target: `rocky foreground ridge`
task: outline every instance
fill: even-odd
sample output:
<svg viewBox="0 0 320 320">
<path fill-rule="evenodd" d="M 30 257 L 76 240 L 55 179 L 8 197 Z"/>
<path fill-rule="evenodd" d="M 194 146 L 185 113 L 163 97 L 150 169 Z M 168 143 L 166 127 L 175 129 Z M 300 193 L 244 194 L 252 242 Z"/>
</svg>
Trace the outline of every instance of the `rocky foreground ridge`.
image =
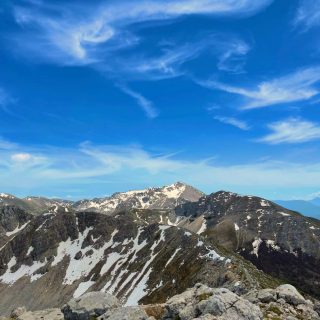
<svg viewBox="0 0 320 320">
<path fill-rule="evenodd" d="M 119 300 L 110 294 L 98 292 L 90 292 L 76 299 L 72 299 L 60 309 L 53 309 L 31 312 L 22 307 L 12 310 L 11 319 L 24 320 L 90 320 L 94 319 L 105 320 L 264 320 L 320 320 L 320 305 L 318 301 L 306 300 L 293 286 L 286 284 L 273 289 L 253 290 L 244 295 L 240 296 L 225 288 L 211 288 L 198 282 L 194 287 L 170 298 L 165 303 L 134 306 L 122 306 Z"/>
</svg>

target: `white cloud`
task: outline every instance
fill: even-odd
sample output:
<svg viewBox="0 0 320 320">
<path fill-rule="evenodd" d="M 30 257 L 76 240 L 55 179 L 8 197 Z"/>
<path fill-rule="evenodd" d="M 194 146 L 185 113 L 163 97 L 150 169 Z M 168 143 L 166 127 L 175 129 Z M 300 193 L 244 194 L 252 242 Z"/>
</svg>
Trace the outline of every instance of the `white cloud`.
<svg viewBox="0 0 320 320">
<path fill-rule="evenodd" d="M 225 124 L 231 125 L 238 128 L 242 130 L 249 130 L 250 128 L 248 124 L 244 121 L 237 119 L 233 117 L 228 117 L 216 116 L 213 118 Z"/>
<path fill-rule="evenodd" d="M 316 123 L 304 120 L 293 118 L 289 118 L 289 119 L 282 121 L 272 123 L 267 126 L 272 132 L 264 137 L 257 141 L 264 142 L 271 144 L 292 143 L 301 143 L 310 141 L 320 139 L 320 126 Z"/>
<path fill-rule="evenodd" d="M 228 42 L 228 46 L 226 47 L 224 51 L 221 55 L 218 62 L 217 66 L 219 70 L 237 73 L 240 73 L 244 71 L 245 58 L 251 48 L 248 45 L 248 44 L 240 40 L 235 40 L 232 42 Z"/>
<path fill-rule="evenodd" d="M 14 6 L 14 13 L 16 22 L 23 27 L 23 32 L 9 38 L 15 39 L 13 48 L 20 54 L 31 57 L 32 61 L 47 61 L 61 65 L 70 65 L 89 66 L 102 73 L 116 82 L 122 81 L 125 77 L 126 81 L 139 80 L 160 80 L 190 74 L 184 64 L 197 58 L 204 53 L 209 53 L 216 57 L 216 64 L 218 69 L 229 72 L 242 72 L 245 62 L 246 55 L 251 48 L 242 40 L 230 35 L 212 34 L 197 35 L 197 38 L 192 40 L 195 36 L 190 36 L 190 41 L 183 43 L 173 43 L 162 45 L 161 42 L 154 44 L 155 52 L 147 54 L 143 48 L 138 48 L 132 52 L 121 55 L 121 49 L 139 44 L 142 40 L 132 33 L 130 25 L 139 22 L 173 19 L 182 15 L 198 14 L 223 15 L 249 15 L 264 9 L 273 0 L 264 0 L 254 4 L 247 0 L 236 1 L 232 0 L 172 1 L 164 3 L 156 0 L 147 3 L 141 0 L 132 2 L 117 2 L 101 5 L 99 9 L 81 5 L 75 5 L 55 6 L 51 4 L 42 3 L 28 6 Z M 156 118 L 158 112 L 152 102 L 139 93 L 126 86 L 122 86 L 122 91 L 134 98 L 143 109 L 149 118 Z"/>
<path fill-rule="evenodd" d="M 308 100 L 316 96 L 320 93 L 318 86 L 320 79 L 320 66 L 314 66 L 316 67 L 305 68 L 289 74 L 285 76 L 262 82 L 256 85 L 255 89 L 240 87 L 229 85 L 216 81 L 197 81 L 201 85 L 212 89 L 216 89 L 239 95 L 245 98 L 247 100 L 241 108 L 244 109 L 249 109 L 265 107 L 273 105 L 283 104 L 300 101 Z"/>
<path fill-rule="evenodd" d="M 28 153 L 16 153 L 11 155 L 11 159 L 16 162 L 23 162 L 28 161 L 32 159 L 32 155 Z"/>
<path fill-rule="evenodd" d="M 26 7 L 16 6 L 14 12 L 16 22 L 24 27 L 36 27 L 36 32 L 29 33 L 24 30 L 23 37 L 27 37 L 30 41 L 23 43 L 24 48 L 40 54 L 45 55 L 49 58 L 67 64 L 89 64 L 99 62 L 101 55 L 123 46 L 129 46 L 137 42 L 137 37 L 130 33 L 130 25 L 149 21 L 174 19 L 180 16 L 196 14 L 217 16 L 226 15 L 235 16 L 252 15 L 266 8 L 273 0 L 261 0 L 253 3 L 249 0 L 178 0 L 165 2 L 158 0 L 148 1 L 136 0 L 107 3 L 98 7 L 67 5 L 58 7 L 46 4 L 37 5 Z M 234 48 L 240 55 L 245 48 Z M 224 59 L 222 56 L 221 67 L 224 67 Z M 19 36 L 16 44 L 22 43 Z M 68 56 L 69 60 L 63 59 Z"/>
<path fill-rule="evenodd" d="M 320 2 L 316 0 L 300 0 L 300 3 L 295 16 L 294 23 L 296 25 L 302 25 L 304 29 L 308 30 L 309 29 L 313 27 L 320 26 Z"/>
<path fill-rule="evenodd" d="M 136 100 L 138 104 L 144 111 L 149 118 L 155 118 L 158 116 L 158 112 L 154 106 L 152 102 L 145 98 L 144 96 L 137 92 L 129 88 L 125 85 L 119 85 L 118 87 L 125 93 Z"/>
<path fill-rule="evenodd" d="M 1 137 L 0 138 L 0 150 L 8 150 L 17 148 L 17 144 L 11 142 L 6 140 Z"/>
<path fill-rule="evenodd" d="M 91 185 L 100 185 L 100 189 L 106 183 L 118 183 L 124 181 L 132 183 L 137 181 L 152 185 L 157 185 L 171 181 L 183 180 L 200 188 L 210 190 L 227 189 L 236 191 L 246 189 L 250 189 L 252 193 L 259 188 L 282 189 L 287 190 L 293 186 L 299 186 L 299 188 L 318 188 L 320 179 L 320 163 L 295 163 L 265 160 L 244 164 L 232 164 L 224 165 L 204 159 L 192 160 L 177 158 L 177 155 L 163 154 L 155 154 L 137 146 L 110 146 L 92 145 L 86 142 L 78 147 L 70 149 L 49 147 L 32 148 L 17 146 L 17 150 L 0 150 L 0 189 L 6 191 L 19 190 L 19 194 L 25 194 L 34 189 L 41 190 L 45 189 L 52 193 L 52 189 L 67 193 L 71 189 L 89 190 Z M 33 159 L 16 163 L 12 161 L 11 154 L 31 154 Z"/>
</svg>

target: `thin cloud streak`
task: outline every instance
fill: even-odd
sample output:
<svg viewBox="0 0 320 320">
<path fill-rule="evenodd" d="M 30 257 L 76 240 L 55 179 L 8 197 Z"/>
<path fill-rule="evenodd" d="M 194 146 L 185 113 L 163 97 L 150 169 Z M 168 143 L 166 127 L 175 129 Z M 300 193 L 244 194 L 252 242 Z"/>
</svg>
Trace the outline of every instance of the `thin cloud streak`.
<svg viewBox="0 0 320 320">
<path fill-rule="evenodd" d="M 306 68 L 301 69 L 293 73 L 267 81 L 262 82 L 257 84 L 255 89 L 239 87 L 222 83 L 214 80 L 200 81 L 196 81 L 200 85 L 212 89 L 219 90 L 242 96 L 247 101 L 239 109 L 252 109 L 265 107 L 293 102 L 308 100 L 318 95 L 320 92 L 317 85 L 320 80 L 320 67 L 318 66 Z"/>
<path fill-rule="evenodd" d="M 272 144 L 279 144 L 288 143 L 286 144 L 302 143 L 306 142 L 320 139 L 320 125 L 316 123 L 305 120 L 294 118 L 290 118 L 285 120 L 272 123 L 267 126 L 271 131 L 271 133 L 262 138 L 261 138 L 256 141 Z"/>
<path fill-rule="evenodd" d="M 118 86 L 123 92 L 131 97 L 136 100 L 137 104 L 141 107 L 149 118 L 155 118 L 158 116 L 158 112 L 151 101 L 147 99 L 142 95 L 126 86 L 127 85 L 121 84 L 123 85 L 118 85 Z"/>
<path fill-rule="evenodd" d="M 215 116 L 214 119 L 219 121 L 222 123 L 234 126 L 235 127 L 242 130 L 249 130 L 250 128 L 248 124 L 246 122 L 233 117 L 227 117 L 219 116 Z"/>
<path fill-rule="evenodd" d="M 28 190 L 35 188 L 58 186 L 61 190 L 70 188 L 75 185 L 80 186 L 82 190 L 87 185 L 93 183 L 102 183 L 112 181 L 124 181 L 129 177 L 133 181 L 164 181 L 184 180 L 192 185 L 205 186 L 214 184 L 215 188 L 236 188 L 255 187 L 289 188 L 293 185 L 310 188 L 317 188 L 320 177 L 320 163 L 305 164 L 271 161 L 264 161 L 246 164 L 220 165 L 205 159 L 193 160 L 181 159 L 168 155 L 156 155 L 136 146 L 109 146 L 93 145 L 89 143 L 85 143 L 73 149 L 46 147 L 31 148 L 20 146 L 13 150 L 0 150 L 0 156 L 1 190 L 10 190 L 19 188 L 21 194 Z M 28 156 L 18 156 L 25 161 L 16 161 L 12 156 L 16 154 L 28 154 Z"/>
<path fill-rule="evenodd" d="M 300 3 L 298 8 L 293 22 L 295 26 L 302 26 L 305 32 L 306 31 L 314 27 L 316 27 L 320 26 L 320 3 L 319 1 L 309 0 L 300 0 Z"/>
</svg>

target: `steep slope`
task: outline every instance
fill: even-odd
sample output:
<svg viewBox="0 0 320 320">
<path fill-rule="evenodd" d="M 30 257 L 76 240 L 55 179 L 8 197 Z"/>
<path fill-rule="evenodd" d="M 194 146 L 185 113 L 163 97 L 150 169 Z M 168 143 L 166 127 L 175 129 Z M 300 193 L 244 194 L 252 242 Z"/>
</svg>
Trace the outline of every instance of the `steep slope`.
<svg viewBox="0 0 320 320">
<path fill-rule="evenodd" d="M 82 200 L 74 204 L 73 207 L 76 211 L 93 211 L 111 214 L 124 210 L 133 208 L 144 209 L 173 209 L 178 205 L 187 202 L 197 201 L 204 194 L 192 187 L 182 183 L 178 182 L 169 186 L 165 186 L 161 188 L 151 188 L 144 190 L 137 190 L 114 194 L 110 197 L 102 198 L 98 198 L 90 200 Z"/>
<path fill-rule="evenodd" d="M 196 235 L 179 228 L 155 224 L 142 226 L 134 222 L 126 215 L 121 215 L 116 218 L 97 213 L 47 213 L 35 217 L 0 248 L 0 313 L 6 313 L 16 306 L 24 305 L 30 310 L 61 306 L 72 297 L 77 297 L 88 290 L 105 291 L 114 294 L 128 305 L 135 304 L 139 301 L 144 303 L 164 301 L 171 295 L 182 291 L 200 281 L 215 286 L 222 283 L 234 283 L 236 279 L 226 275 L 233 264 L 230 260 L 219 255 L 214 247 L 209 247 Z"/>
<path fill-rule="evenodd" d="M 27 224 L 31 221 L 33 217 L 20 208 L 13 206 L 2 206 L 0 209 L 0 249 L 6 243 L 20 231 L 27 226 Z"/>
<path fill-rule="evenodd" d="M 260 269 L 272 275 L 289 281 L 304 291 L 320 296 L 320 222 L 315 219 L 307 218 L 297 213 L 284 208 L 270 201 L 256 197 L 242 196 L 232 193 L 221 191 L 201 198 L 198 202 L 182 204 L 176 208 L 175 212 L 180 219 L 187 220 L 190 226 L 197 229 L 196 231 L 219 243 L 228 249 L 232 249 L 251 261 Z M 184 225 L 188 228 L 188 224 Z"/>
</svg>

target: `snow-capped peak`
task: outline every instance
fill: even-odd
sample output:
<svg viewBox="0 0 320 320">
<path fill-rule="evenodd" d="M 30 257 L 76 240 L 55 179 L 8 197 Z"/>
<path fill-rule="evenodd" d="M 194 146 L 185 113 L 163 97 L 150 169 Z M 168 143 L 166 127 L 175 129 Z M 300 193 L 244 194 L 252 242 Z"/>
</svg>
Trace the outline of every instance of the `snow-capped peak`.
<svg viewBox="0 0 320 320">
<path fill-rule="evenodd" d="M 11 199 L 15 199 L 15 197 L 13 195 L 5 193 L 0 193 L 0 198 Z"/>
<path fill-rule="evenodd" d="M 79 211 L 92 209 L 96 211 L 101 211 L 107 213 L 111 213 L 118 211 L 134 208 L 141 209 L 172 209 L 177 205 L 189 201 L 197 201 L 203 194 L 199 191 L 187 185 L 177 181 L 176 183 L 166 186 L 158 188 L 150 188 L 142 190 L 133 190 L 125 192 L 116 193 L 109 197 L 89 200 L 85 200 L 75 203 L 75 209 Z"/>
</svg>

